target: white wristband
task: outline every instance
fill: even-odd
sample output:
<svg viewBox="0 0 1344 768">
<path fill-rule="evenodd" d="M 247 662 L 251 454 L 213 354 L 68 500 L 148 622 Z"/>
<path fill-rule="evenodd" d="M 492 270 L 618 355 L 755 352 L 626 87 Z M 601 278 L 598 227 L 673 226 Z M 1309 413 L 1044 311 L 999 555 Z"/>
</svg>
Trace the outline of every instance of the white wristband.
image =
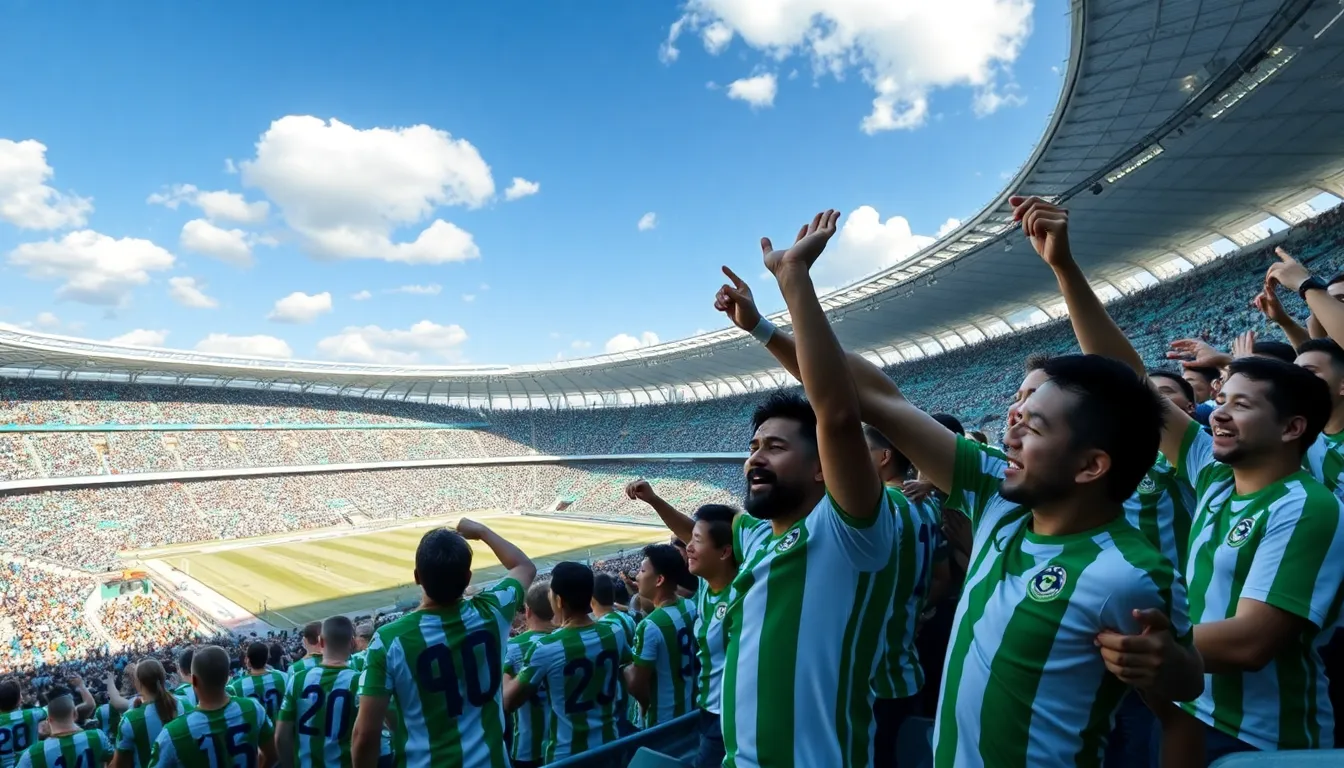
<svg viewBox="0 0 1344 768">
<path fill-rule="evenodd" d="M 767 345 L 773 337 L 776 331 L 776 326 L 765 317 L 761 316 L 760 320 L 750 332 L 751 335 L 763 345 Z"/>
</svg>

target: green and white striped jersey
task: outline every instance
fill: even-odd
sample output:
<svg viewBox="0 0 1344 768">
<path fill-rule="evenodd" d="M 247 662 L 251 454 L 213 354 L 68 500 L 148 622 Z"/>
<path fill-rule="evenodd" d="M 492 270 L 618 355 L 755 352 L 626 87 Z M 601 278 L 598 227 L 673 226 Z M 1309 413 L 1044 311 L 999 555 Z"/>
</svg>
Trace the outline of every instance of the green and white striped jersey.
<svg viewBox="0 0 1344 768">
<path fill-rule="evenodd" d="M 350 667 L 358 672 L 362 672 L 366 664 L 366 660 L 367 650 L 363 651 L 356 651 L 349 656 L 348 663 Z"/>
<path fill-rule="evenodd" d="M 629 613 L 619 610 L 614 610 L 597 619 L 598 622 L 606 622 L 618 625 L 628 647 L 633 647 L 635 640 L 635 632 L 638 622 Z"/>
<path fill-rule="evenodd" d="M 269 668 L 259 675 L 247 674 L 228 685 L 228 692 L 234 696 L 250 698 L 261 703 L 269 718 L 274 720 L 279 713 L 285 694 L 288 682 L 285 674 Z"/>
<path fill-rule="evenodd" d="M 728 612 L 730 587 L 726 586 L 718 592 L 713 591 L 704 579 L 699 579 L 697 590 L 693 598 L 696 614 L 694 631 L 697 657 L 696 706 L 713 714 L 721 714 L 723 673 L 727 655 L 728 637 L 725 621 Z"/>
<path fill-rule="evenodd" d="M 1178 572 L 1185 573 L 1191 522 L 1195 501 L 1193 492 L 1160 452 L 1156 462 L 1141 481 L 1137 490 L 1124 504 L 1125 518 L 1134 527 L 1140 530 L 1175 566 Z"/>
<path fill-rule="evenodd" d="M 353 764 L 351 751 L 352 733 L 357 714 L 359 673 L 348 666 L 334 667 L 319 665 L 290 678 L 278 720 L 295 723 L 295 752 L 299 768 L 351 768 Z"/>
<path fill-rule="evenodd" d="M 946 659 L 934 741 L 934 766 L 993 765 L 1057 768 L 1100 765 L 1114 714 L 1129 688 L 1108 672 L 1094 638 L 1105 628 L 1136 635 L 1141 629 L 1131 612 L 1156 608 L 1169 616 L 1176 641 L 1187 648 L 1193 642 L 1184 584 L 1166 556 L 1121 516 L 1098 529 L 1051 537 L 1033 532 L 1031 511 L 998 495 L 1007 461 L 998 453 L 983 450 L 979 443 L 958 437 L 952 487 L 945 506 L 965 512 L 973 525 L 973 543 L 964 594 L 959 602 Z"/>
<path fill-rule="evenodd" d="M 513 714 L 513 745 L 511 756 L 513 760 L 540 762 L 544 753 L 548 714 L 543 681 Z M 505 651 L 504 670 L 506 675 L 517 677 L 523 667 L 523 662 L 530 648 L 549 633 L 528 630 L 508 640 Z"/>
<path fill-rule="evenodd" d="M 258 702 L 244 697 L 231 697 L 222 708 L 211 710 L 196 709 L 166 724 L 160 732 L 151 751 L 150 768 L 171 768 L 175 766 L 186 768 L 251 768 L 256 765 L 259 746 L 264 742 L 274 742 L 274 730 L 272 722 Z"/>
<path fill-rule="evenodd" d="M 694 632 L 696 616 L 695 604 L 683 598 L 677 598 L 673 603 L 655 609 L 637 626 L 633 657 L 633 664 L 653 670 L 650 688 L 650 706 L 643 712 L 642 727 L 652 727 L 690 712 L 694 698 L 696 651 Z"/>
<path fill-rule="evenodd" d="M 21 754 L 38 741 L 38 724 L 47 719 L 46 711 L 41 708 L 20 709 L 0 713 L 0 768 L 14 768 Z"/>
<path fill-rule="evenodd" d="M 17 764 L 18 768 L 100 768 L 112 758 L 112 747 L 105 734 L 97 729 L 66 734 L 56 738 L 49 738 L 32 745 L 21 754 Z"/>
<path fill-rule="evenodd" d="M 827 493 L 808 515 L 777 537 L 769 524 L 740 513 L 734 520 L 734 551 L 742 567 L 732 584 L 728 617 L 731 629 L 724 676 L 721 721 L 726 752 L 724 768 L 754 768 L 758 766 L 841 766 L 870 764 L 873 739 L 872 688 L 886 617 L 894 595 L 893 575 L 886 569 L 893 545 L 894 517 L 887 494 L 881 493 L 875 517 L 856 519 L 839 508 Z"/>
<path fill-rule="evenodd" d="M 95 709 L 95 717 L 98 727 L 110 740 L 115 741 L 120 721 L 123 713 L 112 707 L 109 703 L 100 705 Z"/>
<path fill-rule="evenodd" d="M 1236 495 L 1232 468 L 1213 459 L 1213 438 L 1193 423 L 1183 439 L 1180 470 L 1199 498 L 1191 536 L 1188 578 L 1192 619 L 1198 624 L 1235 617 L 1239 600 L 1252 598 L 1306 620 L 1311 625 L 1278 651 L 1261 671 L 1207 675 L 1204 693 L 1198 700 L 1180 706 L 1204 722 L 1261 750 L 1332 748 L 1334 721 L 1320 651 L 1336 624 L 1344 579 L 1344 531 L 1339 500 L 1305 472 L 1298 472 L 1248 496 Z"/>
<path fill-rule="evenodd" d="M 597 622 L 583 627 L 562 627 L 535 642 L 526 655 L 517 680 L 526 687 L 545 687 L 550 717 L 548 722 L 544 762 L 549 763 L 565 757 L 580 754 L 617 738 L 618 701 L 617 694 L 621 687 L 620 666 L 629 659 L 629 649 L 617 627 L 607 622 Z"/>
<path fill-rule="evenodd" d="M 176 696 L 181 697 L 194 707 L 196 706 L 198 702 L 195 690 L 191 683 L 187 682 L 180 685 L 172 691 Z"/>
<path fill-rule="evenodd" d="M 390 697 L 398 704 L 392 743 L 400 768 L 427 768 L 444 765 L 503 768 L 509 765 L 504 742 L 504 716 L 501 699 L 504 647 L 514 618 L 525 592 L 518 581 L 508 578 L 447 608 L 414 611 L 378 629 L 368 649 L 366 667 L 361 678 L 360 695 Z"/>
<path fill-rule="evenodd" d="M 631 613 L 616 609 L 596 620 L 600 623 L 609 623 L 618 628 L 618 632 L 622 637 L 626 648 L 633 648 L 635 643 L 635 633 L 638 622 Z M 617 695 L 617 708 L 622 717 L 633 726 L 637 727 L 640 719 L 638 703 L 628 693 L 622 684 Z"/>
<path fill-rule="evenodd" d="M 1315 479 L 1323 484 L 1338 498 L 1344 500 L 1344 432 L 1328 435 L 1322 432 L 1308 450 L 1303 460 L 1303 466 Z"/>
<path fill-rule="evenodd" d="M 160 717 L 157 708 L 151 703 L 146 703 L 125 713 L 121 719 L 115 743 L 117 752 L 130 754 L 132 768 L 143 768 L 149 764 L 151 758 L 152 746 L 166 724 Z M 171 697 L 175 712 L 168 722 L 192 710 L 191 706 L 181 697 Z"/>
<path fill-rule="evenodd" d="M 873 682 L 874 696 L 880 699 L 898 699 L 913 696 L 921 690 L 925 681 L 915 640 L 919 618 L 925 607 L 932 580 L 935 552 L 942 537 L 938 512 L 930 504 L 909 501 L 898 488 L 888 488 L 887 493 L 895 518 L 894 543 L 887 568 L 894 576 L 894 593 L 883 635 L 882 648 Z"/>
<path fill-rule="evenodd" d="M 317 666 L 322 662 L 322 654 L 307 654 L 302 658 L 292 663 L 286 674 L 291 677 L 299 673 L 304 672 Z"/>
</svg>

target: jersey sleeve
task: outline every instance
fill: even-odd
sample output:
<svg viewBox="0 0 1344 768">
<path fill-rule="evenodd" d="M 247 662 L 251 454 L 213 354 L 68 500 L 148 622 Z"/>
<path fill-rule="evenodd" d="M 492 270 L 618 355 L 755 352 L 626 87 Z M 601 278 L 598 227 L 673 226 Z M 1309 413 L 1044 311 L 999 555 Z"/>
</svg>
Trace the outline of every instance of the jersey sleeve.
<svg viewBox="0 0 1344 768">
<path fill-rule="evenodd" d="M 133 729 L 129 717 L 123 716 L 118 726 L 118 742 L 115 750 L 122 752 L 134 752 L 136 748 Z"/>
<path fill-rule="evenodd" d="M 1217 464 L 1213 454 L 1213 437 L 1196 422 L 1190 422 L 1182 439 L 1178 469 L 1179 478 L 1198 492 L 1200 488 L 1200 479 L 1205 470 Z"/>
<path fill-rule="evenodd" d="M 298 693 L 297 686 L 300 681 L 299 676 L 290 681 L 283 690 L 282 704 L 276 717 L 278 721 L 285 722 L 291 722 L 295 720 L 297 716 L 297 703 Z"/>
<path fill-rule="evenodd" d="M 275 739 L 275 734 L 274 725 L 264 707 L 258 702 L 254 702 L 258 725 L 260 743 L 273 743 Z"/>
<path fill-rule="evenodd" d="M 510 578 L 505 578 L 489 588 L 470 598 L 469 602 L 483 614 L 487 612 L 486 608 L 497 616 L 505 637 L 510 626 L 524 597 L 525 591 L 517 580 Z"/>
<path fill-rule="evenodd" d="M 734 557 L 736 562 L 739 566 L 746 562 L 747 558 L 760 546 L 769 539 L 772 530 L 768 522 L 754 517 L 746 513 L 739 513 L 734 517 L 732 525 Z"/>
<path fill-rule="evenodd" d="M 526 652 L 522 666 L 516 677 L 517 681 L 524 686 L 535 689 L 544 681 L 551 667 L 559 661 L 563 663 L 564 657 L 563 645 L 558 642 L 547 642 L 543 640 L 533 644 Z"/>
<path fill-rule="evenodd" d="M 1193 646 L 1193 627 L 1190 621 L 1186 585 L 1182 576 L 1164 557 L 1158 556 L 1134 567 L 1132 571 L 1113 581 L 1121 587 L 1106 600 L 1101 613 L 1100 629 L 1113 629 L 1124 634 L 1141 634 L 1144 628 L 1133 615 L 1134 610 L 1157 610 L 1166 615 L 1171 625 L 1171 633 L 1178 645 L 1188 648 Z"/>
<path fill-rule="evenodd" d="M 839 543 L 839 549 L 854 568 L 862 572 L 873 572 L 885 567 L 890 559 L 895 531 L 895 518 L 890 497 L 885 490 L 880 495 L 877 512 L 871 519 L 855 518 L 842 509 L 828 491 L 819 508 L 810 515 L 807 524 L 812 531 L 823 532 Z"/>
<path fill-rule="evenodd" d="M 106 735 L 101 730 L 96 731 L 98 740 L 99 740 L 101 752 L 110 760 L 114 751 L 111 742 Z"/>
<path fill-rule="evenodd" d="M 360 677 L 359 694 L 363 696 L 389 696 L 393 689 L 393 681 L 387 665 L 387 656 L 383 633 L 376 633 L 367 650 L 365 668 Z"/>
<path fill-rule="evenodd" d="M 175 768 L 180 765 L 168 728 L 163 728 L 151 747 L 151 754 L 148 768 Z"/>
<path fill-rule="evenodd" d="M 1002 454 L 963 436 L 957 436 L 956 443 L 952 486 L 945 502 L 945 506 L 964 512 L 971 522 L 973 531 L 978 530 L 982 521 L 994 507 L 1007 465 L 1007 460 Z"/>
<path fill-rule="evenodd" d="M 1240 597 L 1254 599 L 1308 620 L 1321 629 L 1344 580 L 1344 552 L 1340 535 L 1341 507 L 1337 499 L 1323 486 L 1313 481 L 1303 481 L 1306 499 L 1298 504 L 1285 504 L 1269 510 L 1264 534 L 1257 548 Z"/>
<path fill-rule="evenodd" d="M 635 648 L 633 654 L 633 663 L 640 667 L 652 667 L 656 664 L 660 651 L 663 647 L 663 640 L 661 628 L 652 619 L 646 619 L 636 628 L 636 635 Z"/>
<path fill-rule="evenodd" d="M 29 750 L 24 750 L 16 764 L 18 768 L 32 768 L 32 759 Z"/>
<path fill-rule="evenodd" d="M 511 640 L 506 644 L 503 668 L 505 674 L 516 677 L 521 668 L 524 655 L 524 644 L 515 640 Z"/>
</svg>

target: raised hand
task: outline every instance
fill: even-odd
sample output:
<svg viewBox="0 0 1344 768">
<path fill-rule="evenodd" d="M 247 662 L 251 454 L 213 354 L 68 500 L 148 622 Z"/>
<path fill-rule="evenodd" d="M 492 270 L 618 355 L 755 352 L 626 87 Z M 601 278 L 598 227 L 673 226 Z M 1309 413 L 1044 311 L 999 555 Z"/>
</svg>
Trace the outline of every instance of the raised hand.
<svg viewBox="0 0 1344 768">
<path fill-rule="evenodd" d="M 1311 277 L 1310 272 L 1299 262 L 1281 247 L 1276 247 L 1275 252 L 1281 261 L 1270 266 L 1266 275 L 1266 282 L 1270 284 L 1279 284 L 1294 292 L 1298 292 L 1305 281 Z"/>
<path fill-rule="evenodd" d="M 458 521 L 456 528 L 457 533 L 467 540 L 481 540 L 489 531 L 488 527 L 478 522 L 468 518 L 463 518 Z"/>
<path fill-rule="evenodd" d="M 1280 325 L 1293 321 L 1278 299 L 1275 284 L 1267 281 L 1262 290 L 1252 301 L 1252 306 L 1263 314 L 1270 320 Z"/>
<path fill-rule="evenodd" d="M 1254 352 L 1254 345 L 1256 341 L 1256 333 L 1253 331 L 1246 331 L 1239 335 L 1232 345 L 1232 357 L 1235 359 L 1253 356 Z"/>
<path fill-rule="evenodd" d="M 836 233 L 836 223 L 840 215 L 835 209 L 829 209 L 816 215 L 810 224 L 805 225 L 800 229 L 792 246 L 785 250 L 775 250 L 769 238 L 761 238 L 761 245 L 764 264 L 769 271 L 777 276 L 786 265 L 799 265 L 808 269 L 819 257 L 832 236 Z"/>
<path fill-rule="evenodd" d="M 625 488 L 626 497 L 632 500 L 636 500 L 649 503 L 656 498 L 656 494 L 652 488 L 650 483 L 643 479 L 637 479 L 627 484 Z"/>
<path fill-rule="evenodd" d="M 1068 237 L 1068 214 L 1067 210 L 1036 197 L 1013 196 L 1009 198 L 1009 204 L 1013 206 L 1013 219 L 1022 223 L 1022 230 L 1037 253 L 1052 268 L 1062 266 L 1072 260 Z"/>
<path fill-rule="evenodd" d="M 1200 367 L 1221 369 L 1231 362 L 1232 357 L 1217 350 L 1202 340 L 1194 339 L 1182 339 L 1171 342 L 1167 355 L 1167 359 L 1180 360 L 1184 368 Z"/>
<path fill-rule="evenodd" d="M 905 481 L 902 485 L 902 492 L 905 497 L 911 501 L 916 502 L 922 501 L 930 497 L 934 490 L 933 484 L 926 480 L 916 479 Z"/>
<path fill-rule="evenodd" d="M 716 294 L 714 304 L 715 309 L 725 314 L 736 327 L 749 332 L 759 324 L 761 316 L 755 304 L 751 288 L 727 266 L 722 266 L 723 273 L 730 279 L 731 284 L 724 284 Z"/>
</svg>

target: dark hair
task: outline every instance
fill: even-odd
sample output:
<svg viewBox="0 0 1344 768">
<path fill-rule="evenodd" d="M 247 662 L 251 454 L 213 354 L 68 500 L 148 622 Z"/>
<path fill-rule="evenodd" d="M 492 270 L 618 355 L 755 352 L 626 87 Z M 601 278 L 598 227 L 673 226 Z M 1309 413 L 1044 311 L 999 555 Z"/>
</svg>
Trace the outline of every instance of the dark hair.
<svg viewBox="0 0 1344 768">
<path fill-rule="evenodd" d="M 1306 420 L 1306 428 L 1299 442 L 1300 453 L 1304 455 L 1326 425 L 1333 409 L 1328 385 L 1314 374 L 1302 367 L 1269 358 L 1248 357 L 1235 360 L 1229 366 L 1229 377 L 1240 374 L 1253 381 L 1270 384 L 1267 397 L 1281 421 L 1300 416 Z"/>
<path fill-rule="evenodd" d="M 1344 282 L 1344 273 L 1340 273 L 1331 278 L 1327 283 L 1327 288 L 1341 282 Z"/>
<path fill-rule="evenodd" d="M 373 637 L 376 629 L 374 625 L 371 621 L 364 621 L 356 626 L 356 636 L 370 641 Z"/>
<path fill-rule="evenodd" d="M 246 648 L 246 657 L 248 666 L 253 669 L 258 670 L 262 669 L 269 663 L 271 647 L 261 642 L 253 642 Z"/>
<path fill-rule="evenodd" d="M 733 507 L 720 504 L 705 504 L 698 508 L 692 518 L 697 522 L 705 522 L 711 542 L 715 547 L 726 547 L 732 545 L 732 525 L 737 513 Z"/>
<path fill-rule="evenodd" d="M 1252 349 L 1252 354 L 1258 356 L 1267 356 L 1290 364 L 1294 363 L 1297 354 L 1291 345 L 1285 342 L 1268 340 L 1254 342 Z"/>
<path fill-rule="evenodd" d="M 671 545 L 655 544 L 646 546 L 643 551 L 644 556 L 648 559 L 655 573 L 677 586 L 685 586 L 692 581 L 685 561 Z"/>
<path fill-rule="evenodd" d="M 1188 401 L 1195 403 L 1195 393 L 1192 385 L 1178 374 L 1172 371 L 1156 369 L 1148 372 L 1149 378 L 1162 378 L 1173 382 L 1181 391 Z"/>
<path fill-rule="evenodd" d="M 192 668 L 195 652 L 193 648 L 187 648 L 179 653 L 176 660 L 177 668 L 177 674 L 184 679 L 188 679 L 192 673 Z"/>
<path fill-rule="evenodd" d="M 1052 357 L 1049 353 L 1037 352 L 1027 356 L 1025 363 L 1025 372 L 1029 374 L 1035 371 L 1044 369 L 1047 363 Z"/>
<path fill-rule="evenodd" d="M 309 644 L 316 645 L 321 637 L 323 623 L 319 621 L 311 621 L 305 625 L 302 632 L 303 640 Z"/>
<path fill-rule="evenodd" d="M 526 607 L 535 615 L 544 621 L 552 621 L 554 617 L 553 608 L 549 599 L 549 586 L 547 582 L 540 581 L 534 583 L 529 587 L 524 600 Z"/>
<path fill-rule="evenodd" d="M 436 603 L 443 604 L 451 603 L 461 598 L 471 580 L 472 550 L 464 538 L 457 533 L 446 528 L 436 528 L 425 533 L 417 547 L 415 564 L 418 580 L 426 595 Z"/>
<path fill-rule="evenodd" d="M 1206 383 L 1211 384 L 1219 379 L 1220 373 L 1217 368 L 1204 366 L 1187 366 L 1183 369 L 1188 372 L 1192 372 L 1198 375 L 1206 381 Z"/>
<path fill-rule="evenodd" d="M 629 605 L 630 595 L 628 590 L 623 581 L 613 580 L 613 605 L 618 604 L 625 605 Z"/>
<path fill-rule="evenodd" d="M 269 644 L 269 656 L 268 661 L 270 665 L 277 670 L 282 670 L 284 651 L 282 645 L 278 642 L 273 642 Z"/>
<path fill-rule="evenodd" d="M 989 437 L 983 432 L 979 430 L 973 430 L 966 433 L 970 438 L 982 444 L 989 444 Z"/>
<path fill-rule="evenodd" d="M 1155 462 L 1159 449 L 1164 418 L 1164 405 L 1155 391 L 1128 366 L 1110 358 L 1090 354 L 1053 357 L 1043 369 L 1054 386 L 1076 396 L 1078 401 L 1066 417 L 1072 434 L 1071 441 L 1074 449 L 1093 448 L 1105 452 L 1110 458 L 1111 468 L 1103 479 L 1106 496 L 1116 502 L 1123 502 L 1132 495 Z"/>
<path fill-rule="evenodd" d="M 45 706 L 51 719 L 64 719 L 74 716 L 76 707 L 73 697 L 73 693 L 69 688 L 62 686 L 57 686 L 48 690 L 46 696 L 47 701 Z"/>
<path fill-rule="evenodd" d="M 209 691 L 220 691 L 225 687 L 228 681 L 230 670 L 230 661 L 228 653 L 222 648 L 218 646 L 206 646 L 196 653 L 193 660 L 191 670 L 194 677 L 199 683 L 201 687 Z"/>
<path fill-rule="evenodd" d="M 932 414 L 933 419 L 945 427 L 950 431 L 958 435 L 965 435 L 964 425 L 953 415 L 944 413 Z"/>
<path fill-rule="evenodd" d="M 604 573 L 598 573 L 594 579 L 593 599 L 598 605 L 605 606 L 612 606 L 615 601 L 615 591 L 616 581 L 610 574 Z"/>
<path fill-rule="evenodd" d="M 687 547 L 687 543 L 676 537 L 672 537 L 671 541 L 671 545 L 675 547 L 680 550 L 685 550 Z"/>
<path fill-rule="evenodd" d="M 338 652 L 348 653 L 352 649 L 355 632 L 354 624 L 349 617 L 342 615 L 336 615 L 323 620 L 321 627 L 321 634 L 324 644 Z"/>
<path fill-rule="evenodd" d="M 593 595 L 594 579 L 592 570 L 587 566 L 577 562 L 565 561 L 557 564 L 551 571 L 550 588 L 551 592 L 558 597 L 563 605 L 570 610 L 587 611 L 590 607 Z"/>
<path fill-rule="evenodd" d="M 892 462 L 898 474 L 903 475 L 908 472 L 911 462 L 901 452 L 897 450 L 888 438 L 878 429 L 870 424 L 863 424 L 863 433 L 869 445 L 891 453 Z"/>
<path fill-rule="evenodd" d="M 752 417 L 753 433 L 758 430 L 767 420 L 780 418 L 796 422 L 800 436 L 808 443 L 815 453 L 817 446 L 817 419 L 811 404 L 804 398 L 796 394 L 785 392 L 776 392 L 755 409 Z"/>
<path fill-rule="evenodd" d="M 1339 370 L 1344 371 L 1344 348 L 1328 337 L 1318 339 L 1311 339 L 1298 346 L 1296 354 L 1300 355 L 1310 352 L 1322 352 L 1330 357 L 1332 366 Z"/>
<path fill-rule="evenodd" d="M 143 659 L 136 665 L 135 674 L 136 681 L 153 701 L 156 712 L 162 722 L 166 724 L 178 715 L 178 703 L 168 690 L 166 680 L 166 672 L 158 660 L 151 657 Z"/>
<path fill-rule="evenodd" d="M 21 698 L 21 690 L 18 682 L 14 680 L 8 679 L 0 682 L 0 711 L 9 711 L 15 709 L 19 706 Z"/>
</svg>

